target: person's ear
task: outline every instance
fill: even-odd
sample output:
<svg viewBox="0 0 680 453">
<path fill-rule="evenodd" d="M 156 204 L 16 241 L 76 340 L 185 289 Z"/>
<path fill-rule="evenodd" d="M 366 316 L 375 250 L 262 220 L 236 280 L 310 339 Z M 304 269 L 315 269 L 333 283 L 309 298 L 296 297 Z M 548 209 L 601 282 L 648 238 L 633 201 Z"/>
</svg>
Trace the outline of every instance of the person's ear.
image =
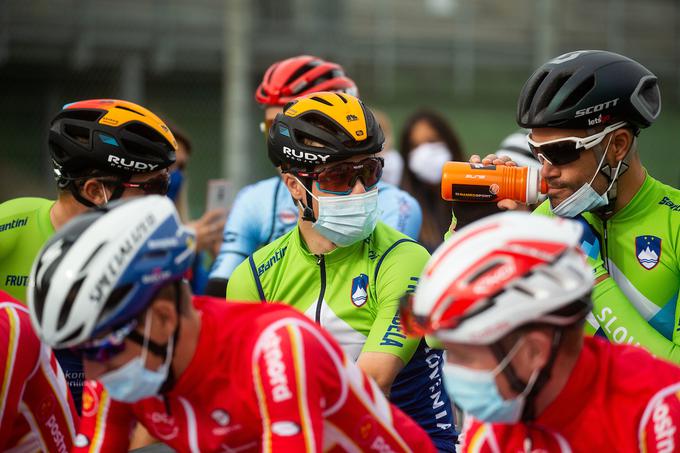
<svg viewBox="0 0 680 453">
<path fill-rule="evenodd" d="M 81 195 L 95 205 L 98 206 L 105 204 L 111 199 L 111 193 L 104 183 L 94 177 L 86 180 L 81 189 Z"/>
<path fill-rule="evenodd" d="M 633 133 L 628 128 L 621 128 L 612 132 L 610 145 L 608 151 L 607 161 L 611 167 L 616 167 L 619 161 L 623 160 L 631 147 L 634 139 Z"/>
<path fill-rule="evenodd" d="M 285 185 L 289 191 L 292 197 L 296 200 L 304 200 L 306 192 L 305 189 L 299 180 L 290 174 L 288 173 L 283 173 L 282 176 Z"/>
<path fill-rule="evenodd" d="M 175 306 L 175 302 L 164 298 L 157 298 L 149 308 L 148 316 L 152 316 L 151 332 L 150 336 L 152 340 L 162 344 L 166 342 L 174 333 L 180 320 Z"/>
<path fill-rule="evenodd" d="M 529 330 L 524 336 L 524 344 L 517 355 L 522 355 L 523 369 L 534 370 L 542 368 L 547 364 L 549 359 L 552 341 L 553 332 L 548 330 Z"/>
</svg>

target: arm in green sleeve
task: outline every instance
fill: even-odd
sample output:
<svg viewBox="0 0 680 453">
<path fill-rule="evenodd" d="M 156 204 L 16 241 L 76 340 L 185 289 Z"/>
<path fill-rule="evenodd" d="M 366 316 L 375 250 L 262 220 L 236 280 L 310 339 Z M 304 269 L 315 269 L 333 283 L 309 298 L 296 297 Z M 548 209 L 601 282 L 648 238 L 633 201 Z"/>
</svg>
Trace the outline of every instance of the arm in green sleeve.
<svg viewBox="0 0 680 453">
<path fill-rule="evenodd" d="M 401 326 L 398 309 L 400 299 L 405 293 L 414 291 L 421 273 L 429 257 L 427 252 L 421 245 L 411 242 L 407 242 L 399 245 L 385 258 L 380 267 L 376 283 L 376 289 L 377 299 L 373 308 L 375 312 L 375 319 L 364 346 L 361 352 L 385 352 L 398 356 L 405 364 L 409 362 L 416 350 L 420 341 L 419 337 L 406 337 Z"/>
<path fill-rule="evenodd" d="M 250 264 L 248 258 L 236 267 L 229 280 L 226 295 L 227 300 L 236 301 L 260 301 L 254 276 L 250 267 Z"/>
<path fill-rule="evenodd" d="M 637 311 L 629 301 L 613 279 L 609 277 L 597 284 L 593 292 L 593 313 L 607 336 L 612 342 L 640 345 L 656 356 L 676 364 L 680 364 L 680 345 L 675 342 L 678 338 L 674 337 L 675 341 L 670 341 L 650 325 Z M 676 310 L 676 322 L 679 314 Z"/>
</svg>

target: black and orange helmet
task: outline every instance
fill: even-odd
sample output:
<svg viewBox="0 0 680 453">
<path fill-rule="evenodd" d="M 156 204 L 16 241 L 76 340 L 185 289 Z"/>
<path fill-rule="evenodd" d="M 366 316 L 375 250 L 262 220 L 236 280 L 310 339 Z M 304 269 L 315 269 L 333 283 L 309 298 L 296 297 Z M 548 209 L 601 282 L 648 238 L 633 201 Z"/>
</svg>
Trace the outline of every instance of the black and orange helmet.
<svg viewBox="0 0 680 453">
<path fill-rule="evenodd" d="M 161 119 L 149 110 L 131 102 L 112 99 L 95 99 L 66 104 L 51 122 L 48 143 L 54 167 L 55 177 L 60 186 L 65 187 L 71 181 L 88 176 L 96 172 L 118 176 L 125 180 L 136 173 L 147 173 L 167 168 L 174 162 L 177 145 L 175 138 Z"/>
<path fill-rule="evenodd" d="M 288 167 L 308 169 L 316 166 L 340 161 L 358 155 L 372 155 L 381 151 L 385 140 L 381 127 L 371 111 L 356 97 L 343 93 L 320 92 L 307 95 L 286 105 L 283 112 L 276 116 L 268 134 L 268 155 L 276 167 L 286 163 Z"/>
</svg>

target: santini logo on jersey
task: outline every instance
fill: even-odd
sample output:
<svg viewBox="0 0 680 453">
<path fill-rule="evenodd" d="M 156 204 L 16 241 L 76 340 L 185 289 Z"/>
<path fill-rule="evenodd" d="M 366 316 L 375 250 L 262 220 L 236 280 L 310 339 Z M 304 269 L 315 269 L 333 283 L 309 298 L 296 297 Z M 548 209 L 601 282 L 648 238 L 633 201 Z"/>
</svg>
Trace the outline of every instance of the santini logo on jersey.
<svg viewBox="0 0 680 453">
<path fill-rule="evenodd" d="M 673 211 L 680 211 L 680 204 L 676 204 L 669 198 L 665 196 L 663 198 L 658 204 L 667 206 Z M 0 226 L 0 231 L 2 231 L 2 226 Z"/>
<path fill-rule="evenodd" d="M 15 219 L 10 222 L 4 224 L 0 224 L 0 232 L 1 232 L 12 229 L 25 226 L 28 222 L 28 217 L 27 217 L 23 219 Z"/>
</svg>

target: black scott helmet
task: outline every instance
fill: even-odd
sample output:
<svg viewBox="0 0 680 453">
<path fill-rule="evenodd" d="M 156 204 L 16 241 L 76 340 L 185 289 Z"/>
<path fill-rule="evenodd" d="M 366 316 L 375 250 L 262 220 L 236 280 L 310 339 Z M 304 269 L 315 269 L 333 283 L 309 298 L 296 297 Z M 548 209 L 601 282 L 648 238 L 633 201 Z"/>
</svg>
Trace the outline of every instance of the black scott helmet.
<svg viewBox="0 0 680 453">
<path fill-rule="evenodd" d="M 381 151 L 384 143 L 384 136 L 379 124 L 370 110 L 358 98 L 345 93 L 317 92 L 299 98 L 285 106 L 283 112 L 277 115 L 269 131 L 267 144 L 269 157 L 276 167 L 286 163 L 289 168 L 310 169 L 317 165 L 327 164 L 343 160 L 353 156 L 375 154 Z"/>
<path fill-rule="evenodd" d="M 517 123 L 524 128 L 555 127 L 569 129 L 586 129 L 591 127 L 625 121 L 635 128 L 645 128 L 655 121 L 660 112 L 661 102 L 657 78 L 652 72 L 634 60 L 612 52 L 597 50 L 581 50 L 567 53 L 549 61 L 536 70 L 522 88 L 517 107 Z"/>
<path fill-rule="evenodd" d="M 174 162 L 177 145 L 174 137 L 163 121 L 147 109 L 131 102 L 109 99 L 97 99 L 75 102 L 64 106 L 51 122 L 49 136 L 49 147 L 54 167 L 55 177 L 60 187 L 66 187 L 70 181 L 80 178 L 87 177 L 95 172 L 119 176 L 124 180 L 136 173 L 147 173 L 166 168 Z"/>
</svg>

